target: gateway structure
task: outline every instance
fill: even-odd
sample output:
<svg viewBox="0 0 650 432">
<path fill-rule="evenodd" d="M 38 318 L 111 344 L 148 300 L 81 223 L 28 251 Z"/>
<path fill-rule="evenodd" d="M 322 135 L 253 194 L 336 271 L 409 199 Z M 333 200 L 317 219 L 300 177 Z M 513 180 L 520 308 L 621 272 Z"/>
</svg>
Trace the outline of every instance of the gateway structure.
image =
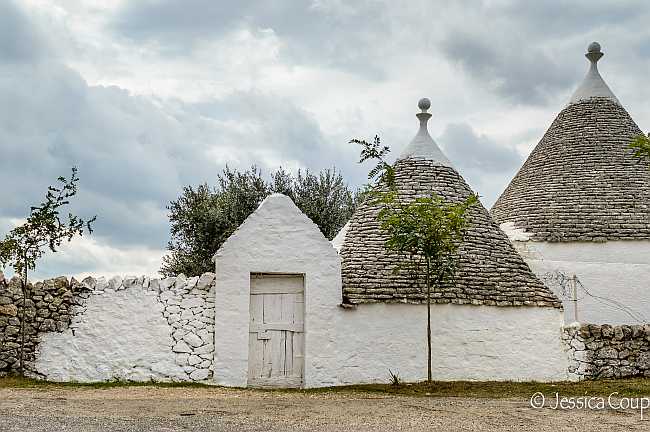
<svg viewBox="0 0 650 432">
<path fill-rule="evenodd" d="M 284 195 L 272 195 L 246 220 L 216 254 L 214 377 L 217 384 L 236 386 L 311 387 L 386 381 L 390 370 L 409 382 L 426 378 L 426 302 L 424 284 L 406 274 L 393 272 L 400 258 L 383 250 L 385 238 L 376 221 L 378 207 L 363 203 L 333 243 L 328 242 L 316 226 Z M 558 380 L 567 379 L 567 357 L 561 340 L 563 320 L 562 303 L 532 272 L 481 204 L 471 211 L 471 227 L 460 250 L 460 262 L 456 280 L 434 292 L 432 309 L 433 377 L 438 380 Z M 472 191 L 427 132 L 429 101 L 423 98 L 419 105 L 420 130 L 395 163 L 396 181 L 401 200 L 435 193 L 450 201 L 464 200 Z"/>
<path fill-rule="evenodd" d="M 591 64 L 585 78 L 491 210 L 492 217 L 498 222 L 536 273 L 546 280 L 564 302 L 567 320 L 596 323 L 622 324 L 647 322 L 650 317 L 650 167 L 636 159 L 628 144 L 642 132 L 599 74 L 597 63 L 603 55 L 600 45 L 594 41 L 589 47 L 586 56 Z"/>
</svg>

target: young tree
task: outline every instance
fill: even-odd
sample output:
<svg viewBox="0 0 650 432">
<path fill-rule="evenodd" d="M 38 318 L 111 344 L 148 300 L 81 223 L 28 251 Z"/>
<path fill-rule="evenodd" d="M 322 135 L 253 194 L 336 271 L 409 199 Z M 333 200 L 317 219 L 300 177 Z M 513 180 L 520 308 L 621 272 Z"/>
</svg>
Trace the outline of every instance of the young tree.
<svg viewBox="0 0 650 432">
<path fill-rule="evenodd" d="M 629 146 L 634 150 L 634 154 L 637 158 L 641 159 L 645 159 L 646 161 L 650 162 L 650 134 L 647 136 L 642 134 L 637 136 L 634 140 Z"/>
<path fill-rule="evenodd" d="M 172 238 L 168 244 L 169 254 L 163 258 L 161 273 L 167 275 L 183 273 L 189 276 L 195 276 L 213 270 L 212 256 L 241 223 L 257 208 L 262 200 L 271 193 L 282 193 L 289 196 L 301 210 L 316 223 L 327 238 L 331 239 L 352 215 L 356 204 L 353 194 L 345 183 L 341 175 L 335 169 L 322 171 L 317 176 L 308 171 L 298 171 L 296 177 L 281 168 L 272 173 L 268 182 L 263 178 L 260 170 L 253 166 L 250 170 L 241 172 L 227 168 L 218 176 L 218 184 L 214 189 L 204 183 L 197 188 L 189 187 L 184 188 L 182 195 L 168 206 Z"/>
<path fill-rule="evenodd" d="M 472 194 L 461 202 L 449 202 L 434 193 L 411 200 L 402 199 L 396 186 L 394 169 L 383 159 L 389 151 L 387 146 L 381 147 L 378 136 L 372 144 L 362 140 L 352 140 L 363 147 L 360 163 L 370 159 L 377 160 L 377 164 L 369 174 L 369 179 L 374 182 L 371 188 L 370 196 L 380 207 L 378 218 L 381 230 L 386 234 L 385 248 L 403 257 L 403 261 L 397 266 L 396 271 L 407 268 L 418 281 L 424 279 L 426 290 L 427 320 L 427 378 L 430 382 L 432 378 L 431 363 L 431 291 L 453 280 L 458 260 L 458 251 L 469 225 L 468 210 L 478 202 L 478 197 Z"/>
<path fill-rule="evenodd" d="M 70 199 L 77 194 L 77 169 L 73 167 L 70 179 L 63 177 L 58 177 L 59 187 L 49 186 L 44 201 L 40 205 L 31 207 L 29 215 L 24 224 L 12 229 L 0 243 L 0 262 L 3 267 L 10 265 L 21 278 L 22 304 L 21 309 L 21 343 L 19 357 L 19 372 L 22 376 L 24 369 L 25 317 L 25 307 L 28 285 L 28 271 L 35 269 L 37 260 L 42 257 L 48 249 L 54 253 L 64 240 L 70 241 L 77 235 L 81 236 L 85 231 L 92 234 L 92 223 L 96 221 L 96 216 L 86 221 L 70 213 L 66 221 L 61 219 L 59 211 L 70 203 Z"/>
</svg>

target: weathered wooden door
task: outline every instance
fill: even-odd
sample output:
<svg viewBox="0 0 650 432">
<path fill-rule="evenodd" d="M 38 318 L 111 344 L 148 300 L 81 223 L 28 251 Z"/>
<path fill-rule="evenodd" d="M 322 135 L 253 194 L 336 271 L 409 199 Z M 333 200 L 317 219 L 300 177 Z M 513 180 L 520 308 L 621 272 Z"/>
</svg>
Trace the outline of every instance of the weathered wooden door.
<svg viewBox="0 0 650 432">
<path fill-rule="evenodd" d="M 248 376 L 248 385 L 255 387 L 301 387 L 303 383 L 304 356 L 304 279 L 302 275 L 273 274 L 251 274 Z"/>
</svg>

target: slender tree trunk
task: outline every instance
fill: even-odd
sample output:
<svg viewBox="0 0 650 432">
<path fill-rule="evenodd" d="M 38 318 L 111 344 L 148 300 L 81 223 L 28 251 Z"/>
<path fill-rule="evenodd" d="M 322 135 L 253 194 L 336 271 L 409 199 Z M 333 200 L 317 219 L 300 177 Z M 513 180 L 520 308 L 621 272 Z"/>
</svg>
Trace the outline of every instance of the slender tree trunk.
<svg viewBox="0 0 650 432">
<path fill-rule="evenodd" d="M 432 380 L 431 357 L 432 357 L 431 340 L 431 308 L 430 285 L 430 278 L 429 274 L 430 270 L 430 264 L 428 258 L 426 261 L 426 275 L 427 297 L 427 381 L 430 383 Z"/>
<path fill-rule="evenodd" d="M 23 275 L 22 286 L 22 299 L 21 328 L 20 326 L 21 337 L 19 357 L 19 372 L 20 376 L 24 376 L 24 361 L 25 339 L 25 316 L 26 306 L 27 286 L 27 282 L 28 272 L 26 264 L 26 255 L 25 258 L 25 266 Z"/>
</svg>

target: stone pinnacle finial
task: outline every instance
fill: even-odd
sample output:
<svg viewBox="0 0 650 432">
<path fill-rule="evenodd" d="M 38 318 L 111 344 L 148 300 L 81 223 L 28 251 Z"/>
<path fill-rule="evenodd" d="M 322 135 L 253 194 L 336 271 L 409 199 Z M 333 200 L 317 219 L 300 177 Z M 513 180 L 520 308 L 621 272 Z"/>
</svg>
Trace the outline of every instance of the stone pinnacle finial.
<svg viewBox="0 0 650 432">
<path fill-rule="evenodd" d="M 595 65 L 598 61 L 599 59 L 603 57 L 604 53 L 601 50 L 601 45 L 597 42 L 592 42 L 588 47 L 588 51 L 585 55 L 590 61 L 591 63 Z"/>
<path fill-rule="evenodd" d="M 427 98 L 423 98 L 419 100 L 418 104 L 418 108 L 420 108 L 423 113 L 428 111 L 427 110 L 430 108 L 431 104 L 430 100 Z"/>
<path fill-rule="evenodd" d="M 603 98 L 608 99 L 616 103 L 621 104 L 603 79 L 598 70 L 597 62 L 602 58 L 604 54 L 601 49 L 601 45 L 597 42 L 592 42 L 588 47 L 585 56 L 590 62 L 589 69 L 583 81 L 575 91 L 569 101 L 569 104 L 575 103 L 593 98 Z"/>
<path fill-rule="evenodd" d="M 416 114 L 416 116 L 420 122 L 420 133 L 428 135 L 427 124 L 428 120 L 433 116 L 426 111 L 430 108 L 431 104 L 430 100 L 427 98 L 421 98 L 418 103 L 418 108 L 420 108 L 421 112 Z"/>
<path fill-rule="evenodd" d="M 426 111 L 431 107 L 431 101 L 427 98 L 421 98 L 418 103 L 418 108 L 422 111 L 415 114 L 420 124 L 419 129 L 416 135 L 401 153 L 398 159 L 414 158 L 432 161 L 436 164 L 453 168 L 452 164 L 442 152 L 430 135 L 427 126 L 428 121 L 433 115 Z"/>
</svg>

